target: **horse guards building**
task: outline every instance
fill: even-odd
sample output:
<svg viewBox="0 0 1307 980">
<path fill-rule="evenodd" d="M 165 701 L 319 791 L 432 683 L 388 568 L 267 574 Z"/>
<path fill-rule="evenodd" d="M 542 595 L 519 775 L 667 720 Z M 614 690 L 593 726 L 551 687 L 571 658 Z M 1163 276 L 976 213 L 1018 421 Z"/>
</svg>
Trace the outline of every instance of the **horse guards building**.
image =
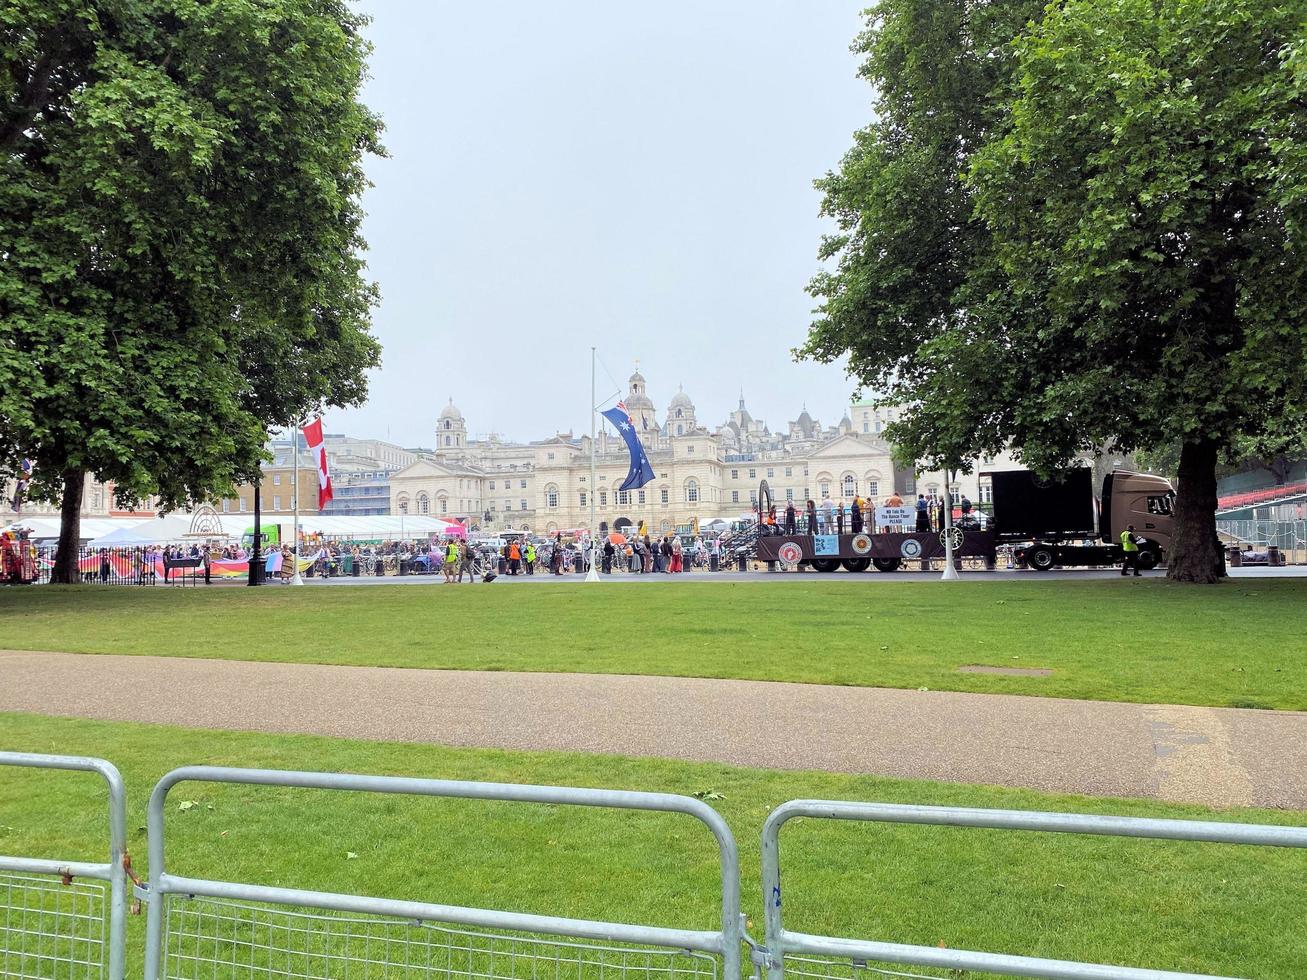
<svg viewBox="0 0 1307 980">
<path fill-rule="evenodd" d="M 691 397 L 679 389 L 660 416 L 639 371 L 632 375 L 624 401 L 655 472 L 655 479 L 640 490 L 619 491 L 630 461 L 623 439 L 608 430 L 597 435 L 597 475 L 591 485 L 591 437 L 562 433 L 540 441 L 514 444 L 493 436 L 471 439 L 467 422 L 451 399 L 438 416 L 433 451 L 417 451 L 411 463 L 388 475 L 390 513 L 458 517 L 487 529 L 523 529 L 545 534 L 590 527 L 591 494 L 595 495 L 597 521 L 613 531 L 643 523 L 655 534 L 718 518 L 731 520 L 750 515 L 757 504 L 761 481 L 766 480 L 779 510 L 791 499 L 800 510 L 808 499 L 850 501 L 855 495 L 881 501 L 895 490 L 905 497 L 942 492 L 943 475 L 896 468 L 882 430 L 895 411 L 865 402 L 853 403 L 837 425 L 823 427 L 805 410 L 778 432 L 750 414 L 743 397 L 724 423 L 711 428 L 698 418 Z M 959 488 L 977 502 L 988 500 L 988 480 L 974 475 L 960 477 Z M 1006 460 L 983 460 L 981 469 L 1016 465 Z"/>
</svg>

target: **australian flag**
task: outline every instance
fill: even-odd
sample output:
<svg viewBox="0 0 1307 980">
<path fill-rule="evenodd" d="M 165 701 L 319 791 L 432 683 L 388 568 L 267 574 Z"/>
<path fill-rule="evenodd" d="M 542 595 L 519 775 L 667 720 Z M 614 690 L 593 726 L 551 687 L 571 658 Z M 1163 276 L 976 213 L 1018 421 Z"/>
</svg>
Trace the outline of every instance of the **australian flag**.
<svg viewBox="0 0 1307 980">
<path fill-rule="evenodd" d="M 633 420 L 623 402 L 618 402 L 616 406 L 601 413 L 606 418 L 615 426 L 627 445 L 630 455 L 630 468 L 627 477 L 618 489 L 623 491 L 642 487 L 654 479 L 654 472 L 636 432 Z"/>
</svg>

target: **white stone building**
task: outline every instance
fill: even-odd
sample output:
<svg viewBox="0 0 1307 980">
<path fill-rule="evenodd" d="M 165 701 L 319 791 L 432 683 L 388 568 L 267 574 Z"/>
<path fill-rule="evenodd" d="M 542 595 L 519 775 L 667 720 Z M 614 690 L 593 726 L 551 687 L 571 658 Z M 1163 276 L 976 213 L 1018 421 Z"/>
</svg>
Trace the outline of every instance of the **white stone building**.
<svg viewBox="0 0 1307 980">
<path fill-rule="evenodd" d="M 655 479 L 640 490 L 619 491 L 630 460 L 623 440 L 609 430 L 597 437 L 597 473 L 590 485 L 590 437 L 563 433 L 536 442 L 512 443 L 494 437 L 472 439 L 465 418 L 450 399 L 437 420 L 435 450 L 390 475 L 390 512 L 465 518 L 478 527 L 527 529 L 541 533 L 589 527 L 592 493 L 598 522 L 612 529 L 645 522 L 654 534 L 715 518 L 733 519 L 751 513 L 765 479 L 780 510 L 791 498 L 799 507 L 808 499 L 867 497 L 881 501 L 895 490 L 906 496 L 943 489 L 943 475 L 896 468 L 881 430 L 895 411 L 855 402 L 837 425 L 823 426 L 805 410 L 778 432 L 750 414 L 743 398 L 726 421 L 712 429 L 699 420 L 692 399 L 679 388 L 660 415 L 640 373 L 631 376 L 625 402 L 655 472 Z M 959 479 L 960 488 L 977 502 L 988 499 L 987 481 L 973 475 Z M 1011 458 L 981 461 L 987 469 L 1015 467 Z"/>
</svg>

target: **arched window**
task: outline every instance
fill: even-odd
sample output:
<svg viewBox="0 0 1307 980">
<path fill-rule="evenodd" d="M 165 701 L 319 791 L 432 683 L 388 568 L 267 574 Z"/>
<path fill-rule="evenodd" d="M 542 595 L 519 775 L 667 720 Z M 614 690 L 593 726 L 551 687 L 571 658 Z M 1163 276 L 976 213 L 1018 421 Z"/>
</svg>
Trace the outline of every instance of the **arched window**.
<svg viewBox="0 0 1307 980">
<path fill-rule="evenodd" d="M 452 421 L 447 419 L 444 424 L 445 429 L 448 430 L 452 428 Z"/>
<path fill-rule="evenodd" d="M 418 495 L 417 500 L 419 514 L 424 515 L 429 514 L 430 510 L 429 497 L 424 493 Z"/>
<path fill-rule="evenodd" d="M 829 498 L 830 494 L 830 483 L 827 481 L 822 481 L 819 485 L 820 497 L 823 499 Z"/>
<path fill-rule="evenodd" d="M 452 436 L 447 434 L 445 437 L 445 446 L 452 446 Z"/>
<path fill-rule="evenodd" d="M 683 418 L 683 410 L 678 408 L 676 411 L 676 418 Z M 679 432 L 679 426 L 678 429 Z"/>
<path fill-rule="evenodd" d="M 871 498 L 876 498 L 879 494 L 879 485 L 877 480 L 869 480 L 867 484 L 867 495 Z"/>
<path fill-rule="evenodd" d="M 448 501 L 445 496 L 438 497 L 439 513 L 444 514 L 448 513 Z"/>
<path fill-rule="evenodd" d="M 559 494 L 558 487 L 553 484 L 548 484 L 545 489 L 545 502 L 547 507 L 551 509 L 557 508 L 559 503 Z"/>
<path fill-rule="evenodd" d="M 699 499 L 699 488 L 696 480 L 692 478 L 685 483 L 685 498 L 688 503 L 696 503 Z"/>
<path fill-rule="evenodd" d="M 846 498 L 852 498 L 855 494 L 855 480 L 852 474 L 848 474 L 843 477 L 843 496 Z"/>
</svg>

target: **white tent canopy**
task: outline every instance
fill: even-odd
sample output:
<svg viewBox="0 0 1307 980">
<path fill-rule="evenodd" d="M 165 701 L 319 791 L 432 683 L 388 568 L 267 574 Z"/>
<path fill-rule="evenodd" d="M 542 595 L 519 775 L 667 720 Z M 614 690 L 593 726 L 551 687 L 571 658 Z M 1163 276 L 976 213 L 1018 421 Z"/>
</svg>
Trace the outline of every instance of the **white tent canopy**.
<svg viewBox="0 0 1307 980">
<path fill-rule="evenodd" d="M 329 538 L 353 538 L 394 540 L 424 538 L 434 534 L 443 534 L 456 523 L 429 516 L 387 515 L 353 516 L 321 515 L 300 515 L 300 530 L 306 534 L 320 534 Z M 276 520 L 288 538 L 294 522 L 283 517 Z"/>
<path fill-rule="evenodd" d="M 455 523 L 431 516 L 389 515 L 348 516 L 307 514 L 300 517 L 301 532 L 308 534 L 320 534 L 329 538 L 409 540 L 443 534 Z M 83 518 L 80 523 L 80 537 L 94 547 L 129 547 L 182 541 L 191 537 L 192 514 L 176 513 L 158 517 Z M 18 517 L 11 526 L 31 529 L 36 540 L 58 539 L 61 522 L 59 515 Z M 222 526 L 226 537 L 238 538 L 253 526 L 253 514 L 222 515 Z M 295 521 L 289 515 L 263 517 L 263 526 L 280 525 L 283 539 L 289 541 Z M 225 536 L 213 534 L 203 538 Z"/>
<path fill-rule="evenodd" d="M 131 547 L 180 541 L 191 532 L 191 516 L 169 514 L 162 517 L 146 520 L 134 519 L 131 524 L 120 526 L 110 532 L 97 536 L 90 541 L 90 547 Z"/>
</svg>

